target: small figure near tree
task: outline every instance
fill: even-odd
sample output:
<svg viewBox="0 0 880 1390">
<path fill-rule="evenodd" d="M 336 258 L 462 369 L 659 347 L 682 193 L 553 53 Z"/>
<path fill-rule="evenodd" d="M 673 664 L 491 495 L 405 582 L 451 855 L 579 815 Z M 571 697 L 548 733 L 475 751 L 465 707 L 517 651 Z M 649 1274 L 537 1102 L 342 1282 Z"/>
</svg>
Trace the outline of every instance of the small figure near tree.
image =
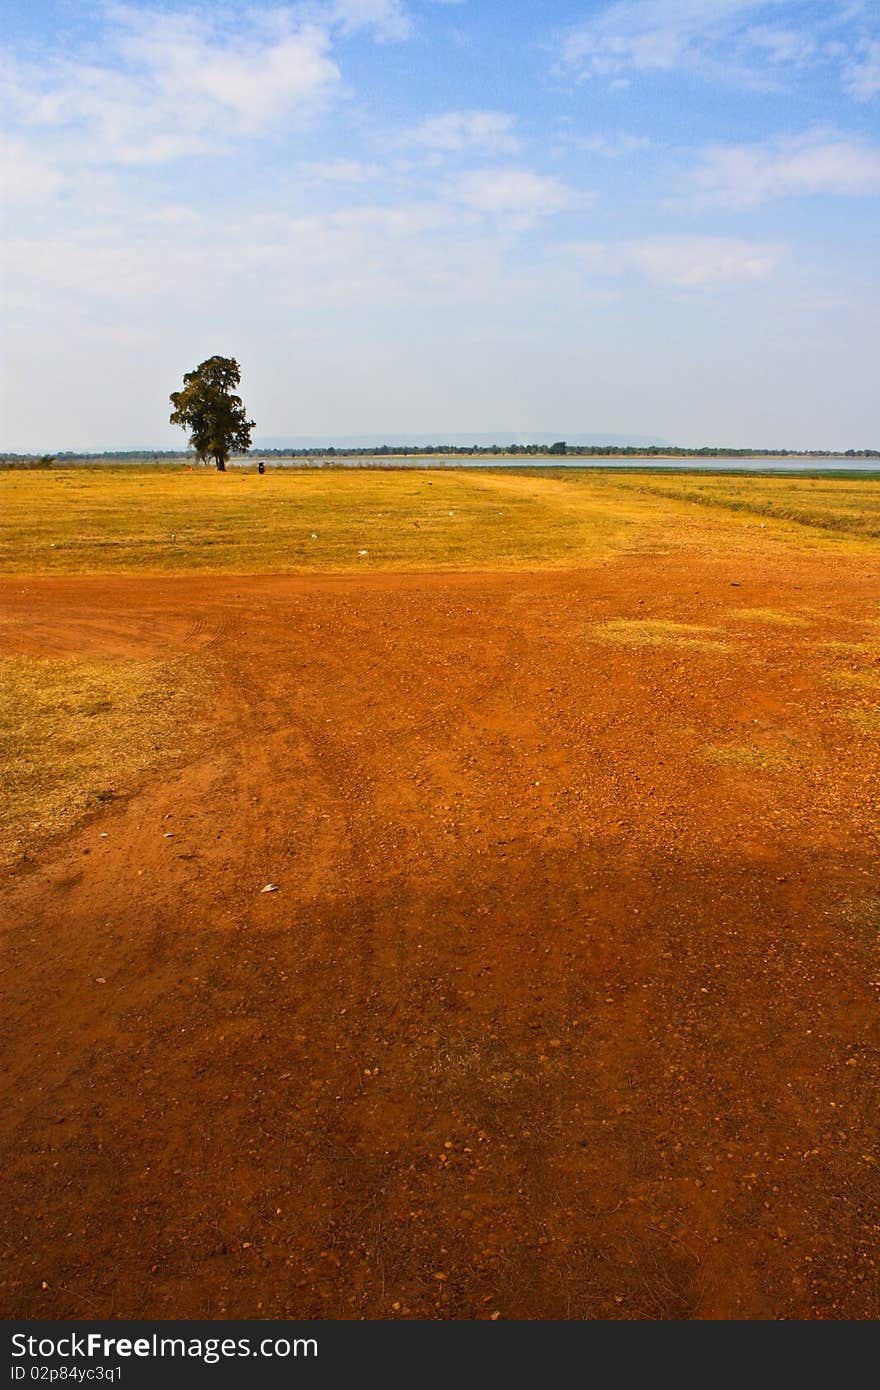
<svg viewBox="0 0 880 1390">
<path fill-rule="evenodd" d="M 213 458 L 219 471 L 225 471 L 226 462 L 232 452 L 247 452 L 250 447 L 254 421 L 248 421 L 242 399 L 233 391 L 239 384 L 241 375 L 239 364 L 235 359 L 215 356 L 203 361 L 195 370 L 184 375 L 184 385 L 181 391 L 171 393 L 170 398 L 173 408 L 169 421 L 190 431 L 190 442 L 199 459 Z"/>
</svg>

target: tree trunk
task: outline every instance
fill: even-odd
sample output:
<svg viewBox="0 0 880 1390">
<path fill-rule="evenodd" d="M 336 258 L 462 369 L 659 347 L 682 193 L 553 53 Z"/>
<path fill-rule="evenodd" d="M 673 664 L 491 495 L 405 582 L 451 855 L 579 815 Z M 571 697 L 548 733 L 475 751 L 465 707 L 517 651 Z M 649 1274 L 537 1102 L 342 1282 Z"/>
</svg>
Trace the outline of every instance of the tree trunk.
<svg viewBox="0 0 880 1390">
<path fill-rule="evenodd" d="M 217 471 L 226 471 L 225 460 L 223 456 L 218 454 L 215 457 Z"/>
</svg>

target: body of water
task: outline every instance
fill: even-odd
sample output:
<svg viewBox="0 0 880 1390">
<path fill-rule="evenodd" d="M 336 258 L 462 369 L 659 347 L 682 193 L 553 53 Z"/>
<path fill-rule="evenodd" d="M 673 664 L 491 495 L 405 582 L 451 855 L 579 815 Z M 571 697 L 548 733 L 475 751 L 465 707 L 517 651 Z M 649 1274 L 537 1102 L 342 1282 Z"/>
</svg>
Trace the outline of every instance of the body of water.
<svg viewBox="0 0 880 1390">
<path fill-rule="evenodd" d="M 880 473 L 880 459 L 850 458 L 843 456 L 809 459 L 799 457 L 723 456 L 708 458 L 693 457 L 681 458 L 654 457 L 580 456 L 570 454 L 563 457 L 499 458 L 436 455 L 418 458 L 393 456 L 361 458 L 334 457 L 330 458 L 286 459 L 266 457 L 267 466 L 319 468 L 325 466 L 359 468 L 481 468 L 494 469 L 515 468 L 586 469 L 591 468 L 631 470 L 684 471 L 804 474 L 835 472 L 850 473 Z M 236 459 L 230 466 L 241 465 Z"/>
</svg>

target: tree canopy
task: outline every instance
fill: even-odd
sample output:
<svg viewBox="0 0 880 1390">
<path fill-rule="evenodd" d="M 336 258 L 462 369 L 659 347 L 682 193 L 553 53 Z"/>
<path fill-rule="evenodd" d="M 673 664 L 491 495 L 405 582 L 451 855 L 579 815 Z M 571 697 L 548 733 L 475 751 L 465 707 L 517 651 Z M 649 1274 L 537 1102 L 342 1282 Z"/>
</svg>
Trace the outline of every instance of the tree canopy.
<svg viewBox="0 0 880 1390">
<path fill-rule="evenodd" d="M 219 471 L 225 471 L 226 461 L 232 452 L 248 452 L 254 423 L 247 419 L 242 399 L 233 391 L 239 385 L 241 374 L 236 359 L 213 356 L 185 375 L 183 389 L 172 393 L 170 399 L 173 407 L 170 422 L 189 430 L 191 444 L 200 459 L 213 458 Z"/>
</svg>

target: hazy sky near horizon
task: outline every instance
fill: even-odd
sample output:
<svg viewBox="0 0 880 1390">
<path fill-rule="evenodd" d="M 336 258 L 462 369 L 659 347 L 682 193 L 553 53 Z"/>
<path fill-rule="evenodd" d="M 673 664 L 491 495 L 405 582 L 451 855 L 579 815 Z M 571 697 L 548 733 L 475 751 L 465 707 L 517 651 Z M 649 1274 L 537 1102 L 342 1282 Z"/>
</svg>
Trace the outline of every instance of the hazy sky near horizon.
<svg viewBox="0 0 880 1390">
<path fill-rule="evenodd" d="M 16 450 L 180 445 L 184 435 L 168 423 L 168 397 L 185 371 L 214 352 L 239 358 L 244 398 L 262 436 L 554 431 L 654 435 L 685 445 L 854 448 L 880 445 L 880 226 L 880 7 L 875 0 L 494 0 L 315 0 L 306 4 L 230 3 L 103 4 L 7 0 L 2 64 L 5 312 L 0 448 Z"/>
</svg>

